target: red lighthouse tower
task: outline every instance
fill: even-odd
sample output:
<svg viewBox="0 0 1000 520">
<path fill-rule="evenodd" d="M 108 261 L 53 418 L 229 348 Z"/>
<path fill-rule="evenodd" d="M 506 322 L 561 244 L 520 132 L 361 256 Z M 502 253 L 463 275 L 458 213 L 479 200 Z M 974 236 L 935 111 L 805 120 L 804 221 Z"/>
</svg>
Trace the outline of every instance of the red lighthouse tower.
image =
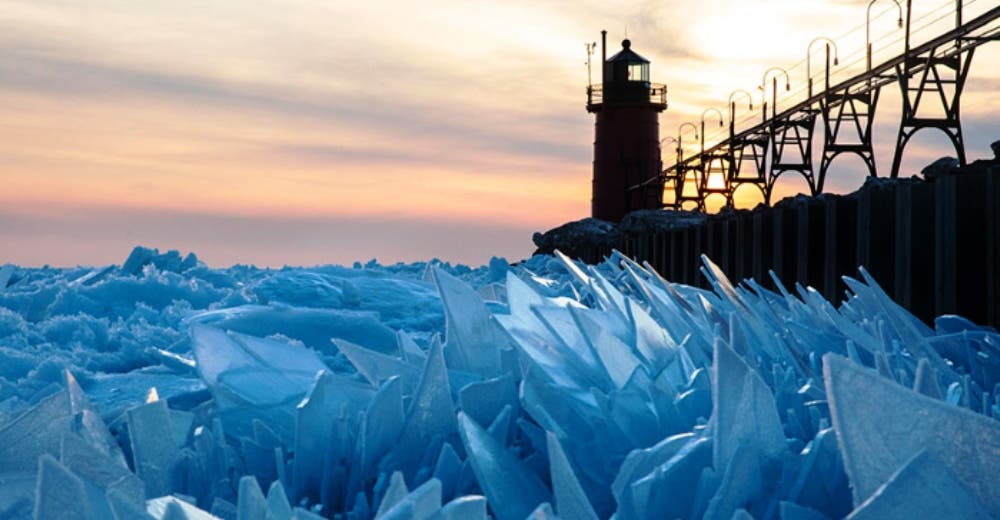
<svg viewBox="0 0 1000 520">
<path fill-rule="evenodd" d="M 665 85 L 649 83 L 650 62 L 631 49 L 631 42 L 627 39 L 622 42 L 622 50 L 610 58 L 606 58 L 606 31 L 602 31 L 602 84 L 588 86 L 587 111 L 596 114 L 593 173 L 592 216 L 606 221 L 619 222 L 628 211 L 661 208 L 662 188 L 656 180 L 662 169 L 659 143 L 658 116 L 667 106 Z"/>
</svg>

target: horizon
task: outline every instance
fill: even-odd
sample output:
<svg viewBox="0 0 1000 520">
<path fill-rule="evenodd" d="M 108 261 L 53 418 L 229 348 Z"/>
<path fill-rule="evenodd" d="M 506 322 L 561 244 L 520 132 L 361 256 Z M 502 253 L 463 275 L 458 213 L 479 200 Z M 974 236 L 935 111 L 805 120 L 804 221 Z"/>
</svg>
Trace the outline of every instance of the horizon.
<svg viewBox="0 0 1000 520">
<path fill-rule="evenodd" d="M 519 0 L 502 5 L 448 1 L 370 6 L 260 0 L 201 3 L 104 1 L 86 6 L 63 0 L 44 3 L 0 0 L 0 104 L 7 117 L 0 124 L 0 239 L 6 246 L 0 261 L 23 266 L 120 264 L 135 245 L 195 254 L 209 266 L 349 265 L 374 259 L 385 265 L 438 259 L 478 267 L 495 255 L 517 261 L 534 251 L 531 235 L 590 215 L 593 116 L 585 111 L 587 76 L 585 43 L 600 40 L 600 29 L 609 29 L 608 56 L 614 54 L 627 32 L 635 50 L 652 62 L 652 81 L 669 85 L 668 108 L 660 117 L 660 137 L 674 136 L 681 122 L 698 122 L 704 108 L 725 109 L 728 92 L 741 88 L 752 92 L 764 70 L 775 64 L 791 71 L 792 92 L 805 86 L 804 59 L 809 41 L 820 35 L 836 39 L 843 66 L 830 74 L 847 74 L 862 45 L 866 2 L 829 0 L 807 5 L 778 0 L 757 7 L 726 0 L 695 3 L 672 0 L 659 6 L 557 1 L 540 4 Z M 985 45 L 975 54 L 961 109 L 969 162 L 992 155 L 988 144 L 1000 138 L 1000 122 L 990 107 L 1000 106 L 1000 45 Z M 899 116 L 899 88 L 885 88 L 876 119 L 875 155 L 881 173 L 887 171 Z M 905 151 L 901 176 L 911 176 L 938 157 L 955 154 L 942 133 L 919 132 Z M 895 5 L 882 1 L 872 9 L 876 64 L 896 47 Z M 826 192 L 849 193 L 862 184 L 859 159 L 834 161 Z M 915 3 L 913 16 L 931 36 L 951 20 L 935 18 L 949 2 Z M 779 184 L 775 200 L 802 189 L 805 183 L 793 178 Z M 989 6 L 975 0 L 964 4 L 968 20 Z M 664 167 L 673 162 L 665 149 Z"/>
</svg>

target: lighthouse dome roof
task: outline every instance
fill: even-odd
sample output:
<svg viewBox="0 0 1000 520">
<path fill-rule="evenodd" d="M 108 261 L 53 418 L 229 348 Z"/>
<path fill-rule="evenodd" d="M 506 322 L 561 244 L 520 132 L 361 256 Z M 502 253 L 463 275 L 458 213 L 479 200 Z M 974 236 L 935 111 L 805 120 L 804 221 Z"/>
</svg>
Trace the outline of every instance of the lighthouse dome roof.
<svg viewBox="0 0 1000 520">
<path fill-rule="evenodd" d="M 649 63 L 649 60 L 642 57 L 642 56 L 631 50 L 631 40 L 625 39 L 622 43 L 622 50 L 616 54 L 607 59 L 608 62 L 617 62 L 640 63 Z"/>
</svg>

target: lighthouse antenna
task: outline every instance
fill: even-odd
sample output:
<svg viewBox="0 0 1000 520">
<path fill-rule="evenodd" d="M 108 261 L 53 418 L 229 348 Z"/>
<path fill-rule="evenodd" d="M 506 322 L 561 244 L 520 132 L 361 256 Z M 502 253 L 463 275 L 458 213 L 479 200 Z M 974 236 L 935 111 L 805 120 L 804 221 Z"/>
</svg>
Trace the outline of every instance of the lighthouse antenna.
<svg viewBox="0 0 1000 520">
<path fill-rule="evenodd" d="M 587 54 L 587 61 L 586 61 L 588 77 L 588 87 L 592 85 L 592 56 L 595 51 L 597 43 L 595 41 L 590 43 L 585 43 Z"/>
</svg>

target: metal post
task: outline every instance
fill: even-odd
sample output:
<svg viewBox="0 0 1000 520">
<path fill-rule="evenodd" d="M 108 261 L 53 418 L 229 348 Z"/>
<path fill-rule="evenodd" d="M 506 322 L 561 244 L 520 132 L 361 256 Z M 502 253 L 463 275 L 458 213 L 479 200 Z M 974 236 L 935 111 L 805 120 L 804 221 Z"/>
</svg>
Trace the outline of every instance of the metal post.
<svg viewBox="0 0 1000 520">
<path fill-rule="evenodd" d="M 700 139 L 701 157 L 700 159 L 702 163 L 702 167 L 704 167 L 705 140 L 705 124 L 704 117 L 702 117 L 701 122 L 701 134 Z"/>
<path fill-rule="evenodd" d="M 912 4 L 912 0 L 907 0 L 906 12 L 905 31 L 904 42 L 905 40 L 905 50 L 904 54 L 909 56 L 910 48 L 910 36 Z M 908 70 L 908 67 L 905 68 Z"/>
<path fill-rule="evenodd" d="M 731 142 L 734 138 L 735 132 L 735 101 L 731 101 L 730 114 L 730 122 L 729 126 L 730 140 Z"/>
<path fill-rule="evenodd" d="M 601 30 L 601 40 L 602 74 L 602 85 L 606 84 L 608 83 L 607 72 L 606 39 L 607 35 L 607 30 Z"/>
<path fill-rule="evenodd" d="M 776 110 L 777 106 L 776 103 L 777 81 L 777 75 L 772 78 L 772 118 L 776 118 Z"/>
<path fill-rule="evenodd" d="M 830 46 L 828 42 L 825 46 L 825 81 L 824 90 L 829 92 L 830 86 Z"/>
<path fill-rule="evenodd" d="M 956 29 L 961 27 L 962 23 L 963 13 L 963 0 L 956 0 Z M 956 38 L 955 43 L 957 49 L 960 49 L 962 45 L 962 41 L 961 38 Z"/>
</svg>

